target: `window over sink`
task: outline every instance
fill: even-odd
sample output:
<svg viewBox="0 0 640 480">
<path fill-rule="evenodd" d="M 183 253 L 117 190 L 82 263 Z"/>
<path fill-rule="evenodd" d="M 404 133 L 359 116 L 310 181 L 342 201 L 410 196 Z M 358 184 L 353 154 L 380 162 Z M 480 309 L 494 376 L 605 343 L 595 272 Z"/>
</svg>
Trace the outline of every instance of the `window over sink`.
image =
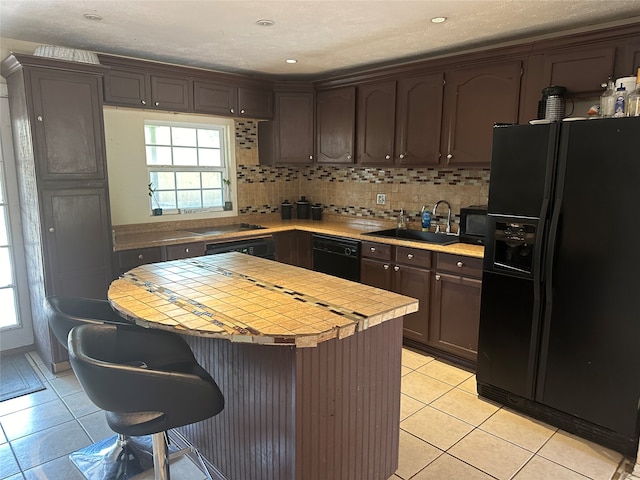
<svg viewBox="0 0 640 480">
<path fill-rule="evenodd" d="M 227 125 L 198 124 L 158 121 L 144 121 L 146 166 L 148 171 L 150 210 L 161 208 L 163 214 L 190 213 L 226 210 L 232 210 L 231 190 L 235 183 L 228 161 Z"/>
</svg>

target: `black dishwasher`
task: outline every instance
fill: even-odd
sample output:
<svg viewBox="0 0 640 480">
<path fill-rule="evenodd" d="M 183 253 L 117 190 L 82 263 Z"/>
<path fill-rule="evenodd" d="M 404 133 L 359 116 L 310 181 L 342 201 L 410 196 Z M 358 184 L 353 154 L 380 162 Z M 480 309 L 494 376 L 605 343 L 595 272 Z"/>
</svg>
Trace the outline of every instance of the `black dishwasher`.
<svg viewBox="0 0 640 480">
<path fill-rule="evenodd" d="M 360 281 L 360 242 L 355 240 L 339 237 L 317 234 L 312 234 L 313 250 L 313 270 L 353 281 Z"/>
</svg>

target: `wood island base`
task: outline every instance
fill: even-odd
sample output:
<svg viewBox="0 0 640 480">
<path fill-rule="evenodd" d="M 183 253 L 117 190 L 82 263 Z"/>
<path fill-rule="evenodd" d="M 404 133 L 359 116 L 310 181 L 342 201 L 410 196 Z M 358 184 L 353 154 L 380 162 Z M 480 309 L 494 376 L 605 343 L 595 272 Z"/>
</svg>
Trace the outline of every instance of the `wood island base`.
<svg viewBox="0 0 640 480">
<path fill-rule="evenodd" d="M 311 348 L 233 343 L 226 340 L 184 335 L 200 364 L 214 377 L 225 397 L 225 408 L 218 416 L 178 429 L 227 480 L 388 480 L 398 468 L 402 331 L 402 316 L 359 332 L 346 338 L 329 340 Z"/>
</svg>

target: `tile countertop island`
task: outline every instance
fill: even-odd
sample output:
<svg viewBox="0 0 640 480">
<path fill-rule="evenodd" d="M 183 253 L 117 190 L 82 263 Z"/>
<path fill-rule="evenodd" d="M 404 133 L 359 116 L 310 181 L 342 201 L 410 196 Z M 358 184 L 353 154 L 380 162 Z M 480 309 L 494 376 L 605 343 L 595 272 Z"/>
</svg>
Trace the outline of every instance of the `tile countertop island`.
<svg viewBox="0 0 640 480">
<path fill-rule="evenodd" d="M 180 429 L 216 468 L 219 479 L 267 480 L 313 480 L 347 478 L 358 480 L 387 480 L 397 470 L 399 430 L 402 316 L 417 310 L 418 302 L 414 299 L 323 274 L 243 254 L 234 252 L 136 267 L 111 284 L 108 299 L 121 315 L 142 326 L 172 330 L 183 335 L 191 347 L 198 361 L 215 379 L 225 396 L 225 409 L 218 416 Z"/>
</svg>

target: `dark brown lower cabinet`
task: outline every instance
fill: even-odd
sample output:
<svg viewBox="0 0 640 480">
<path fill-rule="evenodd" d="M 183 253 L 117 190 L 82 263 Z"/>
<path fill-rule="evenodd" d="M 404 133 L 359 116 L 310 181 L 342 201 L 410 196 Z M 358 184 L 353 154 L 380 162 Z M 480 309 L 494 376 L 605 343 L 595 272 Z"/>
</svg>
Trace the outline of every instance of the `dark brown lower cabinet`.
<svg viewBox="0 0 640 480">
<path fill-rule="evenodd" d="M 428 342 L 429 326 L 431 285 L 431 252 L 428 251 L 368 242 L 362 242 L 361 282 L 365 284 L 415 298 L 419 300 L 419 307 L 418 311 L 405 316 L 403 322 L 403 336 L 424 344 Z"/>
<path fill-rule="evenodd" d="M 111 267 L 111 231 L 109 217 L 107 210 L 107 194 L 105 188 L 46 189 L 42 190 L 43 245 L 46 250 L 46 260 L 45 279 L 48 294 L 106 299 L 107 290 L 113 278 Z"/>
<path fill-rule="evenodd" d="M 313 269 L 312 246 L 312 232 L 297 230 L 291 231 L 279 232 L 274 234 L 273 237 L 275 244 L 275 255 L 276 261 L 308 269 Z"/>
<path fill-rule="evenodd" d="M 477 356 L 478 330 L 480 311 L 481 283 L 481 270 L 482 260 L 468 257 L 444 254 L 436 254 L 436 268 L 433 274 L 433 286 L 432 309 L 430 321 L 429 344 L 434 347 L 455 355 L 475 362 Z"/>
<path fill-rule="evenodd" d="M 122 250 L 116 253 L 116 258 L 115 262 L 117 266 L 116 271 L 121 275 L 129 270 L 141 265 L 160 262 L 201 256 L 205 254 L 206 247 L 204 242 L 191 242 L 161 247 L 148 247 L 126 250 Z"/>
</svg>

